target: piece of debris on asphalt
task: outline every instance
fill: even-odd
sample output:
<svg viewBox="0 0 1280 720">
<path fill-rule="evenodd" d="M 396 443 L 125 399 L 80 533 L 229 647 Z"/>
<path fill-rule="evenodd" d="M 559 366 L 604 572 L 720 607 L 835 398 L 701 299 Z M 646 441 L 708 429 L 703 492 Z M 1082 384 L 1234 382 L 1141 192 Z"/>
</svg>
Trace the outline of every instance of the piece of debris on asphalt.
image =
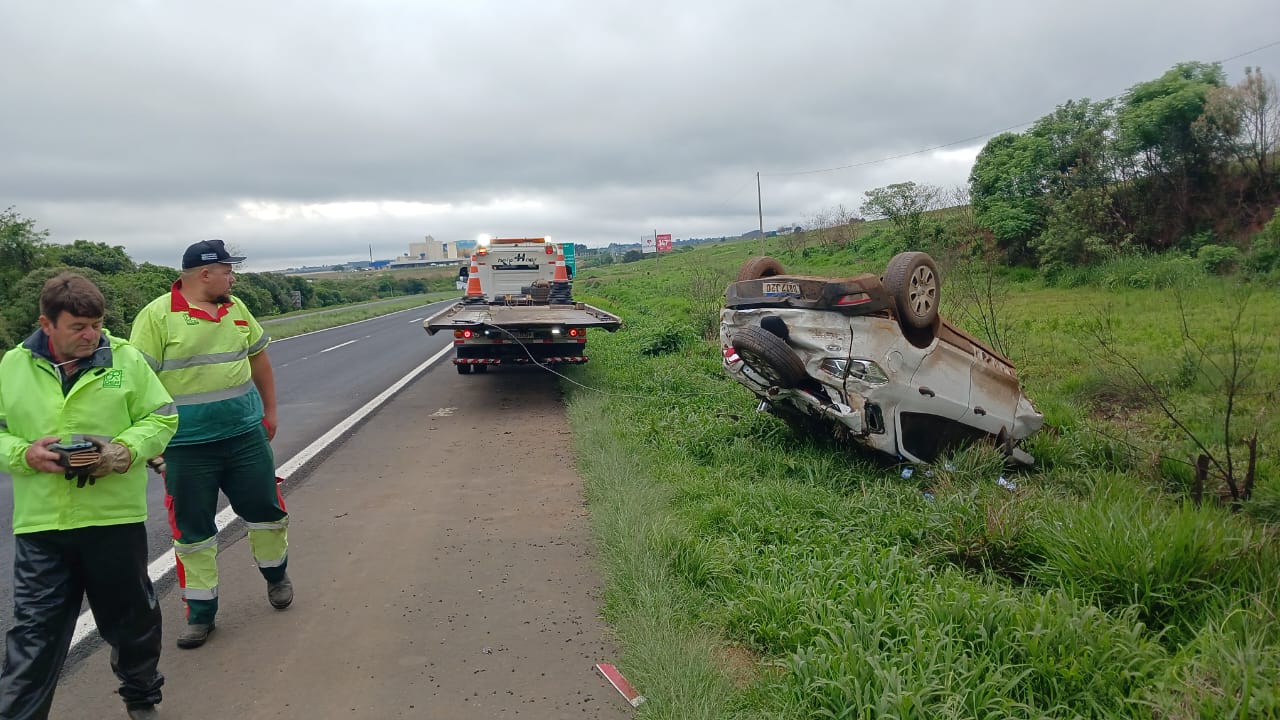
<svg viewBox="0 0 1280 720">
<path fill-rule="evenodd" d="M 645 697 L 639 694 L 632 686 L 612 664 L 600 663 L 595 666 L 596 670 L 609 681 L 612 686 L 627 700 L 632 707 L 638 707 L 645 702 Z"/>
</svg>

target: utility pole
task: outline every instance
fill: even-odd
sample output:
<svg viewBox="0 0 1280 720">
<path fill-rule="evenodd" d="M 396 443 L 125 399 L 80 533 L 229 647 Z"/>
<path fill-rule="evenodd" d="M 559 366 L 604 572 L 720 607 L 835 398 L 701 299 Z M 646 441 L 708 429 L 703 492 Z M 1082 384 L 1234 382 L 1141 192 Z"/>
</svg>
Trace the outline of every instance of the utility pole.
<svg viewBox="0 0 1280 720">
<path fill-rule="evenodd" d="M 765 237 L 763 228 L 761 191 L 760 178 L 760 173 L 757 171 L 757 188 L 758 210 L 758 214 L 760 238 L 760 253 L 762 256 L 767 254 L 765 251 Z"/>
</svg>

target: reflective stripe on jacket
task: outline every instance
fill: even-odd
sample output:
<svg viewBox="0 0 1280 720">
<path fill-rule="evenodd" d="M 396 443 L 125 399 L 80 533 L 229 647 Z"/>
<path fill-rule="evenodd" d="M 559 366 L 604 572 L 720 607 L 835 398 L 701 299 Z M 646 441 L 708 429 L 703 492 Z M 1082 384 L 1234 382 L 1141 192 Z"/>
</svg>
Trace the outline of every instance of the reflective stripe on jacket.
<svg viewBox="0 0 1280 720">
<path fill-rule="evenodd" d="M 134 322 L 130 342 L 142 352 L 174 399 L 182 421 L 172 444 L 181 445 L 207 442 L 245 433 L 260 422 L 263 415 L 261 399 L 253 382 L 249 357 L 265 350 L 270 338 L 240 300 L 232 295 L 231 302 L 220 305 L 216 318 L 189 304 L 180 292 L 181 284 L 178 280 L 171 292 L 156 299 L 141 310 Z"/>
<path fill-rule="evenodd" d="M 16 534 L 146 521 L 147 512 L 145 460 L 162 453 L 178 426 L 178 416 L 172 399 L 140 353 L 126 341 L 103 332 L 111 350 L 97 354 L 93 366 L 80 373 L 71 389 L 64 395 L 61 374 L 47 358 L 32 352 L 32 343 L 45 336 L 40 330 L 23 345 L 9 350 L 0 360 L 0 469 L 11 474 L 14 495 L 13 530 Z M 24 457 L 32 442 L 46 436 L 58 436 L 64 442 L 91 437 L 106 442 L 117 442 L 129 448 L 134 461 L 125 474 L 112 474 L 80 489 L 60 473 L 39 473 L 28 466 Z"/>
</svg>

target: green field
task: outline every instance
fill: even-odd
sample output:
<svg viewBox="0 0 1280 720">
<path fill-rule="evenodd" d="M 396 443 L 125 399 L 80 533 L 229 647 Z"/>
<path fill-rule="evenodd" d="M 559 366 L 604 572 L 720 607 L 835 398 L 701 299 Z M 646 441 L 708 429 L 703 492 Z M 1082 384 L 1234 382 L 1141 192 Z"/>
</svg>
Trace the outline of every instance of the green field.
<svg viewBox="0 0 1280 720">
<path fill-rule="evenodd" d="M 1280 718 L 1280 475 L 1274 407 L 1280 371 L 1280 292 L 1205 273 L 1178 258 L 1128 258 L 1049 287 L 1034 273 L 1001 271 L 990 294 L 1003 344 L 1048 423 L 1026 446 L 1039 460 L 1034 470 L 1009 471 L 993 448 L 971 447 L 904 480 L 901 465 L 832 442 L 797 436 L 769 415 L 755 413 L 755 398 L 721 372 L 719 341 L 710 340 L 725 285 L 760 242 L 711 245 L 637 262 L 582 271 L 574 296 L 619 314 L 628 324 L 616 334 L 592 333 L 589 365 L 566 372 L 570 415 L 606 580 L 605 610 L 624 650 L 618 666 L 648 699 L 639 718 Z M 1252 500 L 1219 503 L 1225 487 L 1212 476 L 1197 504 L 1190 461 L 1201 449 L 1225 459 L 1229 437 L 1234 473 L 1244 476 L 1245 438 L 1257 431 L 1259 454 Z M 770 247 L 791 272 L 837 276 L 884 269 L 885 256 Z M 944 313 L 981 337 L 983 329 L 962 300 L 964 263 L 944 263 Z M 1251 369 L 1232 394 L 1222 388 L 1233 367 Z"/>
</svg>

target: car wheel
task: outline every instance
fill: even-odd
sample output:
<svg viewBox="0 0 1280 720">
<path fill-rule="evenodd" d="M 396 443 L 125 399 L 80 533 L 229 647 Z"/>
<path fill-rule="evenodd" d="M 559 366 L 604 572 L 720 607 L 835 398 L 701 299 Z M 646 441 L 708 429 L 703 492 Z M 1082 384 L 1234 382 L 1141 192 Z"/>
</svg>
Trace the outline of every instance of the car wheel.
<svg viewBox="0 0 1280 720">
<path fill-rule="evenodd" d="M 894 256 L 887 266 L 883 279 L 886 288 L 894 300 L 898 316 L 905 329 L 909 328 L 920 329 L 931 328 L 938 318 L 940 297 L 940 279 L 934 260 L 925 252 L 905 252 Z"/>
<path fill-rule="evenodd" d="M 468 364 L 456 364 L 455 367 L 458 373 L 462 375 L 470 374 L 472 371 L 472 365 Z"/>
<path fill-rule="evenodd" d="M 803 363 L 791 348 L 779 337 L 759 327 L 746 327 L 735 331 L 732 337 L 732 344 L 739 356 L 746 365 L 777 387 L 788 388 L 794 387 L 806 378 L 807 374 Z"/>
<path fill-rule="evenodd" d="M 755 280 L 784 274 L 784 270 L 780 262 L 769 256 L 750 257 L 741 267 L 735 281 Z"/>
</svg>

